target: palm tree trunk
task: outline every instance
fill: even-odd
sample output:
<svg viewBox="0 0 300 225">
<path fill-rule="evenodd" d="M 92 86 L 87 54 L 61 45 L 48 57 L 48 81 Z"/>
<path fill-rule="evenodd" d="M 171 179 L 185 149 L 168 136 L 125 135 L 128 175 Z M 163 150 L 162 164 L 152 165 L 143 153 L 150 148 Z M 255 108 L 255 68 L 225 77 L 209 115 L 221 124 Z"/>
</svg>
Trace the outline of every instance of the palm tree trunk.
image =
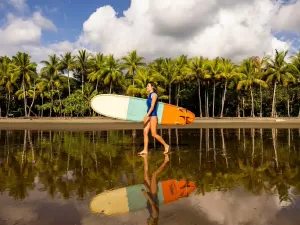
<svg viewBox="0 0 300 225">
<path fill-rule="evenodd" d="M 23 78 L 22 85 L 23 92 L 24 98 L 24 107 L 25 117 L 27 117 L 27 104 L 26 99 L 25 84 L 25 78 L 23 73 L 23 77 L 22 80 Z"/>
<path fill-rule="evenodd" d="M 245 104 L 244 95 L 242 98 L 242 103 L 243 113 L 243 117 L 245 117 Z"/>
<path fill-rule="evenodd" d="M 8 109 L 7 111 L 8 107 L 8 101 L 9 103 L 8 98 L 8 93 L 5 94 L 5 98 L 6 102 L 5 100 L 6 104 L 6 116 L 8 113 L 7 114 Z"/>
<path fill-rule="evenodd" d="M 227 85 L 227 81 L 226 79 L 225 83 L 224 96 L 223 94 L 222 102 L 221 117 L 223 117 L 223 113 L 225 101 L 226 95 Z"/>
<path fill-rule="evenodd" d="M 290 116 L 290 97 L 288 91 L 288 86 L 287 88 L 287 98 L 288 96 L 287 102 L 288 116 L 289 118 Z"/>
<path fill-rule="evenodd" d="M 62 117 L 62 107 L 61 94 L 60 93 L 58 94 L 59 96 L 60 110 L 60 117 Z"/>
<path fill-rule="evenodd" d="M 212 116 L 213 118 L 215 115 L 214 111 L 215 109 L 215 79 L 214 81 L 213 94 L 213 103 Z"/>
<path fill-rule="evenodd" d="M 50 112 L 50 116 L 51 118 L 53 107 L 54 102 L 53 99 L 53 85 L 51 85 L 51 103 Z"/>
<path fill-rule="evenodd" d="M 177 103 L 176 101 L 177 107 L 179 104 L 179 100 L 180 86 L 180 82 L 178 85 L 177 96 L 177 101 L 176 99 Z"/>
<path fill-rule="evenodd" d="M 7 112 L 7 116 L 6 114 L 7 118 L 9 113 L 10 107 L 11 97 L 11 93 L 9 90 L 8 97 Z M 1 117 L 1 113 L 0 115 Z"/>
<path fill-rule="evenodd" d="M 98 91 L 98 87 L 99 79 L 97 77 L 96 88 L 97 93 Z"/>
<path fill-rule="evenodd" d="M 207 113 L 207 88 L 205 91 L 205 116 L 207 117 L 208 116 Z"/>
<path fill-rule="evenodd" d="M 288 112 L 288 117 L 290 117 L 290 106 L 289 102 L 290 104 L 289 95 L 288 98 L 287 102 Z"/>
<path fill-rule="evenodd" d="M 198 91 L 199 105 L 200 117 L 202 117 L 202 110 L 201 95 L 201 86 L 199 78 L 198 81 Z"/>
<path fill-rule="evenodd" d="M 271 117 L 274 117 L 275 115 L 275 103 L 276 99 L 275 101 L 276 89 L 277 83 L 275 80 L 274 89 L 273 95 L 272 110 Z"/>
<path fill-rule="evenodd" d="M 171 84 L 169 84 L 169 104 L 171 104 Z"/>
<path fill-rule="evenodd" d="M 110 86 L 110 95 L 112 91 L 112 81 L 111 79 Z"/>
<path fill-rule="evenodd" d="M 254 110 L 254 102 L 253 93 L 252 86 L 250 86 L 251 100 L 252 105 L 251 114 L 252 117 L 255 117 Z"/>
<path fill-rule="evenodd" d="M 207 101 L 206 100 L 207 107 L 207 117 L 209 117 L 209 94 L 207 89 L 207 97 L 206 95 Z"/>
<path fill-rule="evenodd" d="M 238 102 L 237 109 L 238 113 L 237 111 L 237 116 L 240 117 L 240 95 L 238 95 L 237 98 L 238 98 L 237 101 Z"/>
<path fill-rule="evenodd" d="M 262 88 L 260 84 L 260 117 L 262 117 Z"/>
<path fill-rule="evenodd" d="M 43 117 L 43 107 L 41 110 L 41 117 Z M 43 104 L 44 100 L 43 102 L 44 97 L 41 97 L 42 103 L 43 106 L 44 102 Z"/>
<path fill-rule="evenodd" d="M 30 113 L 33 105 L 35 101 L 35 95 L 36 91 L 35 93 L 36 87 L 34 87 L 34 90 L 32 102 L 30 106 L 28 114 L 29 114 L 30 117 Z"/>
<path fill-rule="evenodd" d="M 82 73 L 82 95 L 84 92 L 84 73 Z"/>
<path fill-rule="evenodd" d="M 68 71 L 68 83 L 69 95 L 69 97 L 71 93 L 70 88 L 70 83 L 69 72 L 69 68 Z"/>
</svg>

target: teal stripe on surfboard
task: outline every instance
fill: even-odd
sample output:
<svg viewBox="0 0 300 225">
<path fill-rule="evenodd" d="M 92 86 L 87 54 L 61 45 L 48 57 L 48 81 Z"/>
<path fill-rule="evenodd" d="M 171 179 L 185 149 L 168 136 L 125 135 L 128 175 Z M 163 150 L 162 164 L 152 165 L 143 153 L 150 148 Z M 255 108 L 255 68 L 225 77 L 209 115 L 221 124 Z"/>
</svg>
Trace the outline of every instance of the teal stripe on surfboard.
<svg viewBox="0 0 300 225">
<path fill-rule="evenodd" d="M 143 184 L 139 184 L 141 185 L 137 185 L 131 186 L 126 188 L 126 192 L 128 201 L 128 207 L 130 212 L 133 212 L 144 209 L 147 207 L 147 200 L 145 196 L 143 195 L 142 190 L 143 188 L 146 192 L 147 190 Z M 158 185 L 158 195 L 159 205 L 163 204 L 164 202 L 164 200 L 162 186 L 161 182 L 160 181 L 157 185 Z"/>
<path fill-rule="evenodd" d="M 128 105 L 128 107 L 126 119 L 127 120 L 133 121 L 140 122 L 142 121 L 147 112 L 147 103 L 145 99 L 141 99 L 132 97 L 130 97 Z M 164 104 L 159 102 L 157 107 L 158 123 L 161 124 L 162 116 L 163 112 Z"/>
</svg>

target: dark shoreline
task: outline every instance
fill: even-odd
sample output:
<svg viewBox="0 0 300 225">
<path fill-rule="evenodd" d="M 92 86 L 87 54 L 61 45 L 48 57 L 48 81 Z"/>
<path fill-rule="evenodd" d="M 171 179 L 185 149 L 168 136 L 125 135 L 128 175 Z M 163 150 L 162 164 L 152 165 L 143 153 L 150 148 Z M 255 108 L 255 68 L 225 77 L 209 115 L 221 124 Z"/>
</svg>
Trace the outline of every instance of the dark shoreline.
<svg viewBox="0 0 300 225">
<path fill-rule="evenodd" d="M 44 118 L 38 118 L 35 117 L 31 118 L 0 118 L 0 130 L 74 130 L 82 131 L 103 130 L 122 130 L 143 129 L 143 124 L 127 121 L 118 120 L 102 117 L 88 117 Z M 292 118 L 262 118 L 258 117 L 256 118 L 196 118 L 194 123 L 183 126 L 178 126 L 174 125 L 170 126 L 162 125 L 158 125 L 158 128 L 167 129 L 172 129 L 176 128 L 181 129 L 189 129 L 212 128 L 284 128 L 300 129 L 300 120 L 298 117 Z"/>
</svg>

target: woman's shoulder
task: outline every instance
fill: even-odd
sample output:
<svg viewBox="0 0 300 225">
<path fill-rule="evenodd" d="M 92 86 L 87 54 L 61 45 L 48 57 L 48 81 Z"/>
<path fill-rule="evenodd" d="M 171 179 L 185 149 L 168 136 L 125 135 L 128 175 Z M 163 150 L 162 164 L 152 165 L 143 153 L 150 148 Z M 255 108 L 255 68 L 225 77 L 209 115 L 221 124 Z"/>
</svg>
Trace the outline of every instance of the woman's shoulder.
<svg viewBox="0 0 300 225">
<path fill-rule="evenodd" d="M 151 94 L 151 98 L 154 96 L 158 96 L 157 93 L 153 92 Z"/>
</svg>

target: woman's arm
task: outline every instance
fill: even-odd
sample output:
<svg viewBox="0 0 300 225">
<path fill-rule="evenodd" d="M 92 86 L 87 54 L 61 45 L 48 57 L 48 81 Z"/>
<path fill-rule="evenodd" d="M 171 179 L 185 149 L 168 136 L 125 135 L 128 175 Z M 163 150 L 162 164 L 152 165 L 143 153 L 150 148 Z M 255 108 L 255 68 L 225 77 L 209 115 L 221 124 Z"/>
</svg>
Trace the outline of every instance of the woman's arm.
<svg viewBox="0 0 300 225">
<path fill-rule="evenodd" d="M 151 206 L 155 208 L 155 204 L 153 200 L 149 197 L 148 193 L 144 190 L 142 190 L 143 195 L 144 195 L 149 202 L 150 202 Z"/>
</svg>

